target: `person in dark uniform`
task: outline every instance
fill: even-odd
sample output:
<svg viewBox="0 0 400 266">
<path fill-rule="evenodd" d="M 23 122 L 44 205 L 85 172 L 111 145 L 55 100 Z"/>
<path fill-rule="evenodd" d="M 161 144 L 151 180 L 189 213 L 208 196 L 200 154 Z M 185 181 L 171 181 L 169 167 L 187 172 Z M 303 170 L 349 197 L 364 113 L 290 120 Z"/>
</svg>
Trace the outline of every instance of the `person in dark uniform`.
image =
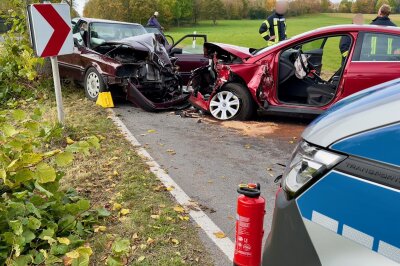
<svg viewBox="0 0 400 266">
<path fill-rule="evenodd" d="M 347 35 L 346 35 L 342 37 L 339 44 L 339 48 L 342 56 L 342 64 L 344 63 L 349 53 L 349 51 L 351 44 L 351 37 Z M 354 16 L 352 23 L 357 25 L 361 25 L 364 24 L 364 20 L 363 16 L 364 15 L 359 13 Z"/>
<path fill-rule="evenodd" d="M 389 5 L 385 4 L 383 4 L 380 8 L 378 12 L 378 16 L 373 20 L 372 19 L 371 25 L 388 26 L 398 26 L 392 22 L 389 17 L 389 16 L 391 12 L 391 8 Z"/>
<path fill-rule="evenodd" d="M 268 46 L 275 44 L 287 38 L 286 31 L 286 20 L 284 16 L 287 11 L 288 7 L 287 1 L 279 0 L 281 1 L 277 1 L 276 6 L 274 13 L 269 16 L 261 25 L 259 29 L 259 32 L 262 38 L 268 42 Z"/>
</svg>

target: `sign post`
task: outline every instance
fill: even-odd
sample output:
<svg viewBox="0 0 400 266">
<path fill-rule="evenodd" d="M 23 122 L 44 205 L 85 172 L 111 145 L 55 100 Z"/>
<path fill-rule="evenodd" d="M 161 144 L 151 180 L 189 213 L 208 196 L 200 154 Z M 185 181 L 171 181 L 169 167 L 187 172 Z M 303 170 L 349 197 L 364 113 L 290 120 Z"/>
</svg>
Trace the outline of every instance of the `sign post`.
<svg viewBox="0 0 400 266">
<path fill-rule="evenodd" d="M 64 114 L 63 104 L 61 88 L 60 76 L 59 74 L 58 61 L 56 56 L 51 56 L 53 57 L 50 57 L 52 68 L 53 79 L 54 83 L 56 100 L 57 108 L 58 119 L 59 123 L 64 124 L 65 115 Z"/>
<path fill-rule="evenodd" d="M 30 34 L 33 47 L 37 56 L 42 57 L 50 57 L 52 68 L 58 116 L 59 123 L 64 124 L 64 114 L 59 71 L 57 57 L 59 55 L 73 54 L 73 38 L 71 28 L 70 8 L 68 4 L 47 4 L 33 4 L 28 6 L 28 13 Z"/>
</svg>

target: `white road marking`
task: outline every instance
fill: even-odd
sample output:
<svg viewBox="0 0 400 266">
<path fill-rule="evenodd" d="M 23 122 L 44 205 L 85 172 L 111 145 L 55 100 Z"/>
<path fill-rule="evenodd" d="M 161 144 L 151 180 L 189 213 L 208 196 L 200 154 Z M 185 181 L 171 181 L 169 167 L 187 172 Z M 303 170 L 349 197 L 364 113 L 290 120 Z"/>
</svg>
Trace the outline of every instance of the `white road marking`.
<svg viewBox="0 0 400 266">
<path fill-rule="evenodd" d="M 193 201 L 190 198 L 179 186 L 160 166 L 142 146 L 125 125 L 115 114 L 110 108 L 111 118 L 126 138 L 136 149 L 137 154 L 142 157 L 150 168 L 150 171 L 156 175 L 165 187 L 175 187 L 170 192 L 179 204 L 183 206 L 191 205 Z M 234 244 L 228 237 L 222 238 L 217 238 L 214 233 L 223 231 L 201 210 L 190 210 L 189 213 L 190 216 L 215 244 L 228 258 L 233 263 L 234 249 Z"/>
</svg>

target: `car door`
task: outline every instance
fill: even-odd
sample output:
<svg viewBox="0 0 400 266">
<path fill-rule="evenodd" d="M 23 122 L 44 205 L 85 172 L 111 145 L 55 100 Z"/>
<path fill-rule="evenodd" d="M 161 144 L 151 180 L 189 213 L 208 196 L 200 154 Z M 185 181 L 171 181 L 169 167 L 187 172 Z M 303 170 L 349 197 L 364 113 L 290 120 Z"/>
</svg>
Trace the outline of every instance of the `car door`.
<svg viewBox="0 0 400 266">
<path fill-rule="evenodd" d="M 191 34 L 185 36 L 179 40 L 171 47 L 170 52 L 170 56 L 178 58 L 177 64 L 179 67 L 179 72 L 183 80 L 184 86 L 188 83 L 192 70 L 206 65 L 209 63 L 209 59 L 204 56 L 203 47 L 205 42 L 207 42 L 207 35 Z"/>
<path fill-rule="evenodd" d="M 355 50 L 350 62 L 347 65 L 344 72 L 344 88 L 343 97 L 378 84 L 392 80 L 400 77 L 400 36 L 382 33 L 372 32 L 360 32 L 357 38 Z"/>
<path fill-rule="evenodd" d="M 84 67 L 81 60 L 81 55 L 86 49 L 85 42 L 81 34 L 80 30 L 87 22 L 83 20 L 79 20 L 73 29 L 74 47 L 72 54 L 60 56 L 58 58 L 58 62 L 60 70 L 60 74 L 62 78 L 67 78 L 72 79 L 78 81 L 82 81 L 84 73 Z"/>
<path fill-rule="evenodd" d="M 321 73 L 322 67 L 323 49 L 327 39 L 325 38 L 321 38 L 316 40 L 312 41 L 306 43 L 301 46 L 302 51 L 304 54 L 309 56 L 309 57 L 308 61 L 314 66 L 315 70 L 319 73 Z"/>
</svg>

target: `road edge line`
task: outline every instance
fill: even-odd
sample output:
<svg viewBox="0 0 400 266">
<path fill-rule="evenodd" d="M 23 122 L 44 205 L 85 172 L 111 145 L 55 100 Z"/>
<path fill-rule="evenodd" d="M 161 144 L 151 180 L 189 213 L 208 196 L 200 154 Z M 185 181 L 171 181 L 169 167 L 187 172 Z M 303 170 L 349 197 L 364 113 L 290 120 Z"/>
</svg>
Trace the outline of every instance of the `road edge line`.
<svg viewBox="0 0 400 266">
<path fill-rule="evenodd" d="M 174 189 L 169 192 L 181 206 L 186 206 L 192 205 L 192 200 L 176 182 L 172 178 L 151 156 L 147 151 L 134 136 L 112 109 L 110 109 L 111 118 L 114 123 L 123 134 L 124 136 L 131 144 L 135 148 L 138 155 L 145 160 L 145 162 L 149 167 L 151 172 L 162 182 L 165 187 L 173 187 Z M 227 257 L 233 263 L 234 249 L 235 245 L 227 236 L 223 238 L 218 238 L 213 234 L 222 231 L 202 210 L 194 210 L 190 209 L 189 215 L 214 243 Z"/>
</svg>

